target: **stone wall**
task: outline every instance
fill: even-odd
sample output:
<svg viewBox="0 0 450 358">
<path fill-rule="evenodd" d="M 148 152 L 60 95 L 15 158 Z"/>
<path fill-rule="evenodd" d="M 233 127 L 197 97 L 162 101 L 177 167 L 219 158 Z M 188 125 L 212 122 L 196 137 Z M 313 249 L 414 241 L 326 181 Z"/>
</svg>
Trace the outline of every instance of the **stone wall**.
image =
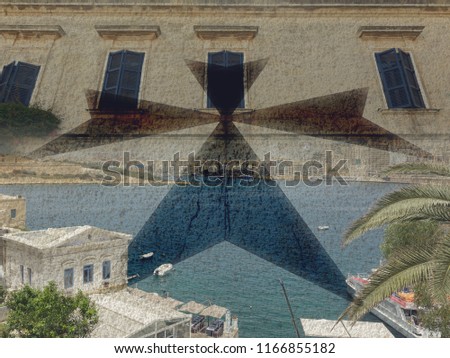
<svg viewBox="0 0 450 358">
<path fill-rule="evenodd" d="M 13 228 L 24 229 L 26 225 L 26 202 L 24 198 L 20 197 L 14 197 L 4 196 L 0 195 L 0 227 L 3 226 Z"/>
<path fill-rule="evenodd" d="M 115 243 L 100 243 L 92 245 L 82 245 L 78 247 L 71 246 L 67 247 L 39 250 L 26 245 L 6 241 L 5 246 L 6 255 L 4 263 L 6 283 L 7 288 L 18 288 L 22 286 L 20 269 L 20 265 L 24 265 L 25 283 L 28 284 L 27 268 L 31 268 L 32 272 L 31 287 L 42 288 L 52 280 L 62 289 L 64 289 L 64 268 L 74 268 L 74 286 L 66 292 L 75 292 L 79 289 L 88 292 L 94 292 L 110 288 L 119 288 L 127 285 L 127 255 L 128 245 Z M 92 283 L 83 284 L 83 266 L 87 264 L 94 264 L 94 279 Z M 102 280 L 102 263 L 106 260 L 111 260 L 111 280 Z"/>
</svg>

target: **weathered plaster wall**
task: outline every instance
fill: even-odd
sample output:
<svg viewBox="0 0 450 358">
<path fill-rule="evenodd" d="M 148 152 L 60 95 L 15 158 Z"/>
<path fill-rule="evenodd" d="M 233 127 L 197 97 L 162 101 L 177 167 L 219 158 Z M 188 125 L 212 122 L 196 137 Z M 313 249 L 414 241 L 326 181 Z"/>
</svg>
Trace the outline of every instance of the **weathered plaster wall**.
<svg viewBox="0 0 450 358">
<path fill-rule="evenodd" d="M 450 11 L 444 7 L 423 8 L 419 7 L 299 7 L 291 8 L 223 7 L 215 9 L 210 7 L 112 6 L 78 8 L 74 7 L 17 7 L 4 5 L 0 17 L 2 24 L 29 25 L 61 25 L 67 34 L 59 39 L 0 39 L 0 65 L 15 60 L 29 61 L 42 66 L 33 102 L 52 108 L 64 117 L 61 134 L 90 119 L 83 91 L 90 89 L 101 90 L 108 52 L 126 48 L 146 53 L 140 93 L 142 99 L 188 108 L 204 108 L 206 100 L 204 92 L 185 64 L 184 59 L 205 61 L 208 52 L 226 49 L 244 52 L 246 61 L 269 58 L 269 62 L 246 96 L 247 108 L 257 109 L 367 87 L 369 91 L 364 113 L 365 117 L 436 155 L 448 157 L 450 153 L 448 116 L 450 107 L 449 68 L 447 63 L 450 51 L 446 44 L 450 39 Z M 397 46 L 411 52 L 428 109 L 410 112 L 388 110 L 384 97 L 373 53 Z M 214 126 L 208 126 L 62 155 L 59 159 L 80 160 L 115 159 L 124 151 L 129 151 L 140 159 L 170 160 L 173 154 L 178 151 L 185 155 L 199 148 Z M 351 161 L 362 151 L 376 157 L 378 151 L 329 141 L 288 135 L 255 127 L 237 125 L 259 156 L 270 150 L 275 158 L 302 161 L 304 157 L 338 146 L 341 151 L 351 151 Z M 161 36 L 155 40 L 114 41 L 101 39 L 95 30 L 94 25 L 158 25 L 161 29 Z M 193 30 L 193 25 L 238 25 L 259 26 L 259 32 L 253 40 L 226 40 L 208 41 L 199 39 Z M 363 40 L 357 36 L 358 27 L 367 25 L 425 26 L 418 39 L 394 38 Z M 25 153 L 37 148 L 43 142 L 29 139 L 21 145 L 20 150 Z M 363 156 L 361 171 L 370 166 L 369 156 Z M 395 153 L 389 155 L 391 163 L 403 159 Z M 313 147 L 312 153 L 305 151 L 305 147 Z"/>
</svg>

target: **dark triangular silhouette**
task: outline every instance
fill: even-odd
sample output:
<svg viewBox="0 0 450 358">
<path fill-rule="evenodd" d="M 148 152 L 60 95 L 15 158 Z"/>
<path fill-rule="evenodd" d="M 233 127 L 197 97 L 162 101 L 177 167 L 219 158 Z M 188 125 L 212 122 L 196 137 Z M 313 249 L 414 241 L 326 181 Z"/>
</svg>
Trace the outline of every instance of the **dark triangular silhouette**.
<svg viewBox="0 0 450 358">
<path fill-rule="evenodd" d="M 237 113 L 233 115 L 233 121 L 297 134 L 323 138 L 378 149 L 401 153 L 426 158 L 432 157 L 432 155 L 404 139 L 370 121 L 362 116 L 367 95 L 367 89 L 358 89 L 339 93 L 257 110 L 245 113 Z"/>
<path fill-rule="evenodd" d="M 196 155 L 196 159 L 203 163 L 207 161 L 215 161 L 219 166 L 217 174 L 235 178 L 244 175 L 256 176 L 258 178 L 268 177 L 270 174 L 269 169 L 264 162 L 261 162 L 257 155 L 234 124 L 223 117 L 223 118 L 202 146 Z M 203 173 L 205 175 L 209 174 L 206 167 Z"/>
<path fill-rule="evenodd" d="M 215 108 L 223 115 L 231 115 L 239 106 L 243 101 L 245 95 L 245 91 L 248 91 L 254 83 L 268 62 L 268 58 L 262 59 L 228 67 L 219 65 L 215 65 L 197 61 L 185 60 L 186 64 L 205 92 Z M 245 77 L 245 85 L 244 82 L 244 75 Z"/>
<path fill-rule="evenodd" d="M 175 264 L 223 241 L 227 241 L 342 297 L 346 297 L 345 278 L 298 213 L 278 186 L 269 186 L 262 182 L 250 187 L 239 185 L 240 179 L 232 179 L 217 187 L 197 186 L 174 187 L 168 193 L 132 242 L 129 249 L 129 274 L 139 274 L 141 279 L 152 274 L 153 270 L 161 264 L 169 262 Z M 151 262 L 138 259 L 140 255 L 147 252 L 155 252 Z"/>
</svg>

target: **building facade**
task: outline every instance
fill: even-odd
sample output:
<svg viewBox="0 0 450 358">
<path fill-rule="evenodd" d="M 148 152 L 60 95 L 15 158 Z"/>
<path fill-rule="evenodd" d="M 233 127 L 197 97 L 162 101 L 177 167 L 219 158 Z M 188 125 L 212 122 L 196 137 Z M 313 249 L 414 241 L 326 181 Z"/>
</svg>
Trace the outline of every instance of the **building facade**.
<svg viewBox="0 0 450 358">
<path fill-rule="evenodd" d="M 217 1 L 198 0 L 186 1 L 78 1 L 74 3 L 55 1 L 5 1 L 1 0 L 0 65 L 4 66 L 2 77 L 4 84 L 11 78 L 10 73 L 25 74 L 27 81 L 18 84 L 20 101 L 28 105 L 38 105 L 60 114 L 63 120 L 59 130 L 46 138 L 27 138 L 12 149 L 17 152 L 61 160 L 100 163 L 109 160 L 122 160 L 125 151 L 132 160 L 170 161 L 177 152 L 184 159 L 192 152 L 199 152 L 218 122 L 211 118 L 223 104 L 233 107 L 234 124 L 260 159 L 269 152 L 275 161 L 289 160 L 301 164 L 309 160 L 323 160 L 327 150 L 332 150 L 335 159 L 347 159 L 343 175 L 372 176 L 388 165 L 424 157 L 423 153 L 435 160 L 448 160 L 450 154 L 448 117 L 450 106 L 447 59 L 450 9 L 448 1 L 406 1 L 400 6 L 394 1 L 277 1 L 273 0 Z M 14 89 L 6 84 L 3 96 L 4 101 L 14 95 Z M 233 68 L 237 69 L 231 77 L 213 68 Z M 286 126 L 279 125 L 286 118 L 293 122 Z M 350 118 L 354 128 L 346 128 Z M 157 120 L 170 119 L 160 125 Z M 120 103 L 115 109 L 110 103 Z M 128 109 L 127 114 L 116 112 Z"/>
<path fill-rule="evenodd" d="M 2 234 L 1 240 L 3 252 L 1 266 L 3 266 L 5 286 L 9 289 L 17 289 L 26 285 L 36 288 L 42 288 L 52 281 L 67 293 L 76 293 L 79 289 L 87 293 L 98 292 L 108 289 L 119 289 L 127 286 L 127 272 L 128 244 L 131 239 L 130 235 L 113 232 L 88 226 L 80 227 L 73 227 L 24 232 L 14 232 Z"/>
<path fill-rule="evenodd" d="M 20 196 L 8 196 L 0 194 L 0 227 L 7 227 L 11 228 L 24 229 L 26 225 L 26 202 L 24 198 Z"/>
</svg>

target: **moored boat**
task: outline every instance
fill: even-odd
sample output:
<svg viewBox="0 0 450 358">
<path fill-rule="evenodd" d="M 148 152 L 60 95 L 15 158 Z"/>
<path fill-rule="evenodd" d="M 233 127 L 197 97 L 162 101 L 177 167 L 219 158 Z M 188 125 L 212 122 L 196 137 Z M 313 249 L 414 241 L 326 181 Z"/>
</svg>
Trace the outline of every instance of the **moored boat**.
<svg viewBox="0 0 450 358">
<path fill-rule="evenodd" d="M 421 326 L 417 315 L 418 308 L 414 301 L 414 293 L 408 290 L 396 292 L 369 311 L 387 324 L 406 337 L 411 338 L 416 338 L 439 337 L 440 333 L 431 331 Z M 369 274 L 349 275 L 346 281 L 349 294 L 353 297 L 369 282 Z"/>
<path fill-rule="evenodd" d="M 154 254 L 153 252 L 149 252 L 149 253 L 144 254 L 140 256 L 140 260 L 141 258 L 142 260 L 151 258 Z"/>
<path fill-rule="evenodd" d="M 154 270 L 153 275 L 159 276 L 163 276 L 173 268 L 173 265 L 169 263 L 165 263 L 167 264 L 163 264 Z"/>
</svg>

